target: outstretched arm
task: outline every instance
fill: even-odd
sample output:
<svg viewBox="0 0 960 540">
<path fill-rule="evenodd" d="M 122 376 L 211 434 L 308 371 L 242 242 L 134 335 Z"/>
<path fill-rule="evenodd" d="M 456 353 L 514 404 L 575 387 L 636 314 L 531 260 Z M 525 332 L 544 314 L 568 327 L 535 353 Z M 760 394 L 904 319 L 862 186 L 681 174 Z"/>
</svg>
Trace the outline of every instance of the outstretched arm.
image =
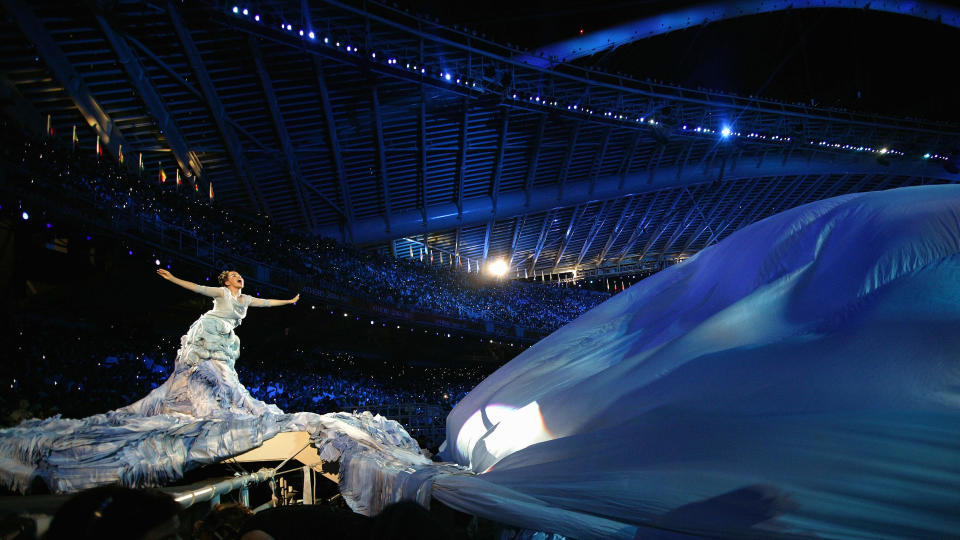
<svg viewBox="0 0 960 540">
<path fill-rule="evenodd" d="M 272 307 L 286 305 L 296 303 L 299 299 L 299 293 L 293 298 L 288 300 L 268 299 L 252 298 L 250 306 L 255 307 Z"/>
<path fill-rule="evenodd" d="M 168 270 L 162 269 L 158 269 L 156 273 L 163 278 L 190 291 L 212 297 L 222 296 L 223 292 L 223 289 L 219 288 L 204 286 L 184 280 L 174 277 Z"/>
</svg>

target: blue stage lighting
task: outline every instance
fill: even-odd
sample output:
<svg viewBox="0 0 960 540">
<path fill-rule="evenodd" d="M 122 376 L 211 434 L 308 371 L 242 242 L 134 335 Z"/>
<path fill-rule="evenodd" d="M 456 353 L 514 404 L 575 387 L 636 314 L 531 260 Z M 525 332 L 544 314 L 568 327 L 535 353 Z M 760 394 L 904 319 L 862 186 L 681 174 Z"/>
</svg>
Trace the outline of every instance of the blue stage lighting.
<svg viewBox="0 0 960 540">
<path fill-rule="evenodd" d="M 233 6 L 232 10 L 234 14 L 238 14 L 239 12 L 239 8 L 237 6 Z"/>
<path fill-rule="evenodd" d="M 254 15 L 254 19 L 257 23 L 258 22 L 260 21 L 260 17 L 259 14 L 255 14 L 257 15 Z"/>
<path fill-rule="evenodd" d="M 721 129 L 721 136 L 725 138 L 730 136 L 731 132 L 730 128 L 725 126 Z"/>
<path fill-rule="evenodd" d="M 24 211 L 23 211 L 21 215 L 23 220 L 27 220 L 29 219 L 29 215 L 28 212 Z"/>
<path fill-rule="evenodd" d="M 445 77 L 446 80 L 449 81 L 451 80 L 451 76 L 450 74 L 446 74 Z"/>
<path fill-rule="evenodd" d="M 312 31 L 311 30 L 308 34 L 309 39 L 313 40 L 314 38 L 315 40 L 315 33 Z"/>
<path fill-rule="evenodd" d="M 304 32 L 301 28 L 301 30 L 299 30 L 299 34 L 301 37 L 304 36 Z"/>
<path fill-rule="evenodd" d="M 249 12 L 248 9 L 244 8 L 242 11 L 243 15 L 246 16 L 250 13 Z"/>
</svg>

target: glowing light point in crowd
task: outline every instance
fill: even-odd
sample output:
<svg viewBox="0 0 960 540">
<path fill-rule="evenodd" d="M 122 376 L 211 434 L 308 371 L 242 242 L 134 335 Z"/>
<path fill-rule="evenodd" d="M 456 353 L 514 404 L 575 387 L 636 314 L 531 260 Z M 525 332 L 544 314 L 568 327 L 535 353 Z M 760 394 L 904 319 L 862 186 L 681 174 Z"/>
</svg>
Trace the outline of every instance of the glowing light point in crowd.
<svg viewBox="0 0 960 540">
<path fill-rule="evenodd" d="M 487 265 L 487 272 L 491 275 L 499 277 L 504 275 L 507 271 L 507 264 L 503 259 L 498 259 L 493 261 Z"/>
</svg>

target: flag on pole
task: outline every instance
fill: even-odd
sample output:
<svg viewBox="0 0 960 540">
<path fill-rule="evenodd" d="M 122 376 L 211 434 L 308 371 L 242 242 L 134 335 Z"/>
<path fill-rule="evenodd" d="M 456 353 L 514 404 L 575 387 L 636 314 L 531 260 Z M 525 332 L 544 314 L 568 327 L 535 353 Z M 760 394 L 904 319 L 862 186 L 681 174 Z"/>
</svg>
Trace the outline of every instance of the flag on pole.
<svg viewBox="0 0 960 540">
<path fill-rule="evenodd" d="M 100 140 L 100 138 L 99 133 L 96 138 L 96 155 L 98 156 L 102 155 Z"/>
<path fill-rule="evenodd" d="M 159 180 L 160 184 L 165 183 L 166 177 L 165 171 L 163 170 L 162 163 L 158 161 L 159 175 Z"/>
<path fill-rule="evenodd" d="M 469 257 L 468 260 L 468 266 L 467 270 L 469 274 L 471 271 L 471 265 Z"/>
<path fill-rule="evenodd" d="M 443 252 L 441 251 L 439 256 L 440 260 L 440 261 L 441 266 L 444 262 L 443 256 Z"/>
<path fill-rule="evenodd" d="M 434 262 L 434 255 L 432 251 L 429 252 L 430 258 L 430 260 L 431 266 Z"/>
<path fill-rule="evenodd" d="M 209 198 L 212 202 L 214 199 L 214 191 L 212 183 L 212 180 L 209 184 Z"/>
<path fill-rule="evenodd" d="M 78 137 L 77 132 L 76 125 L 73 125 L 72 141 L 73 147 L 75 150 L 78 143 Z"/>
<path fill-rule="evenodd" d="M 46 129 L 47 135 L 52 136 L 53 136 L 52 118 L 50 114 L 48 114 L 47 117 Z"/>
<path fill-rule="evenodd" d="M 411 260 L 412 259 L 414 258 L 414 254 L 412 248 L 412 244 L 410 244 L 409 246 L 408 244 L 410 256 Z"/>
<path fill-rule="evenodd" d="M 179 189 L 181 185 L 181 179 L 179 169 L 178 167 L 176 170 L 176 187 Z"/>
<path fill-rule="evenodd" d="M 524 268 L 524 279 L 527 279 L 528 277 L 528 272 L 526 268 Z"/>
<path fill-rule="evenodd" d="M 419 249 L 419 258 L 420 262 L 423 262 L 424 258 L 423 249 L 421 246 Z"/>
<path fill-rule="evenodd" d="M 139 154 L 138 174 L 138 178 L 142 173 L 144 169 L 142 152 L 140 153 Z"/>
<path fill-rule="evenodd" d="M 121 166 L 124 162 L 124 155 L 122 147 L 122 144 L 120 144 L 118 150 L 118 159 Z"/>
</svg>

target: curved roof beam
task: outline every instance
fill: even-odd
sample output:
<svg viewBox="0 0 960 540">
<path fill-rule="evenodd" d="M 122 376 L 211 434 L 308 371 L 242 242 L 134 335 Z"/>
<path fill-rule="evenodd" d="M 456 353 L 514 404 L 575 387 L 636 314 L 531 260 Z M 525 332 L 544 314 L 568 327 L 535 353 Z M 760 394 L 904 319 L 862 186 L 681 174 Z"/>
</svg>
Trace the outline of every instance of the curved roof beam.
<svg viewBox="0 0 960 540">
<path fill-rule="evenodd" d="M 53 75 L 63 86 L 64 90 L 71 98 L 80 113 L 88 124 L 94 128 L 112 156 L 117 157 L 121 146 L 125 144 L 132 150 L 131 146 L 125 142 L 123 135 L 113 120 L 93 95 L 66 55 L 49 33 L 43 23 L 34 13 L 27 3 L 22 0 L 3 0 L 2 5 L 18 24 L 25 36 L 36 46 L 38 55 L 42 58 Z"/>
<path fill-rule="evenodd" d="M 395 238 L 477 224 L 581 204 L 592 201 L 604 201 L 636 194 L 712 182 L 722 177 L 724 182 L 760 177 L 838 174 L 868 174 L 914 176 L 957 182 L 957 178 L 938 164 L 924 163 L 893 163 L 885 165 L 873 159 L 840 160 L 832 156 L 795 157 L 784 160 L 765 160 L 758 164 L 745 159 L 732 169 L 722 164 L 693 167 L 670 166 L 618 175 L 568 182 L 562 187 L 558 184 L 500 194 L 495 205 L 491 196 L 464 199 L 461 212 L 455 202 L 437 204 L 389 215 L 390 230 L 386 229 L 383 215 L 353 222 L 352 239 L 336 226 L 321 227 L 317 231 L 320 235 L 338 239 L 350 243 L 365 244 L 388 241 Z"/>
<path fill-rule="evenodd" d="M 925 1 L 867 0 L 742 0 L 734 2 L 716 1 L 647 17 L 606 29 L 591 32 L 586 35 L 550 44 L 528 54 L 520 55 L 516 59 L 538 67 L 550 67 L 640 40 L 688 28 L 740 17 L 790 10 L 807 9 L 858 9 L 896 14 L 918 18 L 960 28 L 960 9 Z"/>
</svg>

